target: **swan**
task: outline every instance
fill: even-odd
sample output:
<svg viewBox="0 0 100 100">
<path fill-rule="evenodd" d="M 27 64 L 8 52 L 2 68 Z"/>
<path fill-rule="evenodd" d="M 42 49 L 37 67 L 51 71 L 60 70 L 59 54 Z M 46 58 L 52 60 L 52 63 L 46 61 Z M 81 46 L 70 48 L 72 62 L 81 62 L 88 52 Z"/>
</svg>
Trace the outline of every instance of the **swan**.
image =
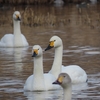
<svg viewBox="0 0 100 100">
<path fill-rule="evenodd" d="M 34 45 L 32 51 L 32 57 L 34 57 L 34 74 L 28 77 L 25 83 L 24 88 L 25 91 L 44 91 L 53 90 L 60 89 L 60 88 L 59 84 L 58 86 L 54 86 L 52 83 L 55 79 L 55 78 L 52 74 L 48 73 L 43 73 L 43 55 L 42 48 L 38 45 Z"/>
<path fill-rule="evenodd" d="M 7 34 L 2 37 L 0 43 L 0 47 L 21 47 L 28 46 L 29 45 L 24 35 L 22 34 L 21 33 L 20 27 L 21 15 L 19 11 L 15 11 L 13 15 L 13 26 L 14 24 L 13 28 L 14 34 Z"/>
<path fill-rule="evenodd" d="M 50 42 L 48 46 L 45 50 L 45 51 L 50 49 L 54 47 L 55 49 L 55 55 L 53 64 L 51 70 L 49 72 L 55 76 L 57 79 L 57 76 L 60 74 L 58 73 L 65 72 L 66 73 L 71 77 L 72 83 L 82 83 L 87 81 L 87 75 L 85 71 L 80 67 L 78 65 L 74 65 L 64 66 L 62 64 L 62 60 L 63 48 L 63 44 L 61 38 L 57 36 L 53 36 L 52 38 L 51 36 Z"/>
<path fill-rule="evenodd" d="M 70 76 L 66 73 L 60 73 L 56 81 L 55 81 L 51 84 L 59 84 L 63 89 L 63 94 L 64 92 L 63 99 L 64 100 L 71 100 L 72 94 L 72 84 Z"/>
</svg>

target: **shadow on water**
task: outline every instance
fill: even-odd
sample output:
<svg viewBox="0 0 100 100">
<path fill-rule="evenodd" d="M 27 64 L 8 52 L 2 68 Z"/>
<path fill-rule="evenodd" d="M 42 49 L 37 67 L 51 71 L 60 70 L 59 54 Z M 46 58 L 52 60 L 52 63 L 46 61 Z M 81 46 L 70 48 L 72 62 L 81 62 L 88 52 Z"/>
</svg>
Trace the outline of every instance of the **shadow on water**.
<svg viewBox="0 0 100 100">
<path fill-rule="evenodd" d="M 19 10 L 21 12 L 22 16 L 21 28 L 22 32 L 25 36 L 29 42 L 30 46 L 29 48 L 0 48 L 0 100 L 54 100 L 62 100 L 62 90 L 57 91 L 39 92 L 24 92 L 23 88 L 25 81 L 26 80 L 28 76 L 32 74 L 34 69 L 33 66 L 33 60 L 31 56 L 31 50 L 33 45 L 38 44 L 43 48 L 43 50 L 46 48 L 49 42 L 50 37 L 54 35 L 57 35 L 61 37 L 63 41 L 64 46 L 63 55 L 63 65 L 70 65 L 75 64 L 80 66 L 85 70 L 88 75 L 88 80 L 87 84 L 81 84 L 73 85 L 72 100 L 99 100 L 100 98 L 100 4 L 94 4 L 96 5 L 91 4 L 88 8 L 82 8 L 81 11 L 75 6 L 77 5 L 71 5 L 59 7 L 51 6 L 47 7 L 47 6 L 43 7 L 31 6 L 9 7 L 9 10 L 3 10 L 5 11 L 0 10 L 1 17 L 0 22 L 0 39 L 4 34 L 9 33 L 13 33 L 12 22 L 12 15 L 15 10 Z M 44 52 L 44 71 L 47 72 L 49 71 L 52 65 L 54 56 L 54 49 L 51 50 L 46 52 Z"/>
</svg>

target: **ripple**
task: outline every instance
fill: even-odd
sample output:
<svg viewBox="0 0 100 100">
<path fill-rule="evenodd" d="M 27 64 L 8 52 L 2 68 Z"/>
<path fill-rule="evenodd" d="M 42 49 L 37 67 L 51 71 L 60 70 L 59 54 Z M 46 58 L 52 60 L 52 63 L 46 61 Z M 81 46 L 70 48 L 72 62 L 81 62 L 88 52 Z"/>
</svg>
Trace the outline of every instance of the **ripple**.
<svg viewBox="0 0 100 100">
<path fill-rule="evenodd" d="M 87 51 L 89 52 L 85 52 L 85 54 L 91 55 L 95 55 L 100 54 L 100 51 Z"/>
<path fill-rule="evenodd" d="M 84 50 L 65 50 L 62 52 L 67 53 L 71 53 L 71 52 L 75 53 L 79 53 L 83 51 Z"/>
</svg>

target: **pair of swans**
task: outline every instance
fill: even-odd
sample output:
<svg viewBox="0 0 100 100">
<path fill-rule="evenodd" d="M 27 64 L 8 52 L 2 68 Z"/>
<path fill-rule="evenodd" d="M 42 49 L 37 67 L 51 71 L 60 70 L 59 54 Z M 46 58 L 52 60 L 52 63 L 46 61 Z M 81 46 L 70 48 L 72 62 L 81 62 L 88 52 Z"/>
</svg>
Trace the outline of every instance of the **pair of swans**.
<svg viewBox="0 0 100 100">
<path fill-rule="evenodd" d="M 53 86 L 52 83 L 58 76 L 61 72 L 67 73 L 70 77 L 72 81 L 72 83 L 81 83 L 86 82 L 87 78 L 87 74 L 86 73 L 83 69 L 76 65 L 71 65 L 66 67 L 62 66 L 62 59 L 63 45 L 62 40 L 57 36 L 53 36 L 52 38 L 51 36 L 50 42 L 48 46 L 45 50 L 46 50 L 50 49 L 54 47 L 55 49 L 55 56 L 53 64 L 51 70 L 50 69 L 49 73 L 45 73 L 44 75 L 43 70 L 43 57 L 42 48 L 38 45 L 33 46 L 32 52 L 34 59 L 34 75 L 29 76 L 24 86 L 24 90 L 33 91 L 37 91 L 35 90 L 39 91 L 46 90 L 51 90 L 60 89 L 60 87 L 58 86 Z"/>
<path fill-rule="evenodd" d="M 15 11 L 13 15 L 13 30 L 14 34 L 7 34 L 2 37 L 0 43 L 0 47 L 24 47 L 29 45 L 25 37 L 21 32 L 20 27 L 21 15 L 19 11 Z"/>
</svg>

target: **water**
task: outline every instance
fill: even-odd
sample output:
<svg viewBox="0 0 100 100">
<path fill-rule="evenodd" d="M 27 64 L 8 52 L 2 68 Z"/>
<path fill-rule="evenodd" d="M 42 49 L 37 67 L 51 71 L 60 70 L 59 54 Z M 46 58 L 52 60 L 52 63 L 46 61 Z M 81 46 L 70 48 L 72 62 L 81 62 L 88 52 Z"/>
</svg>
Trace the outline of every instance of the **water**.
<svg viewBox="0 0 100 100">
<path fill-rule="evenodd" d="M 75 64 L 81 66 L 86 72 L 88 76 L 88 80 L 87 84 L 82 84 L 74 85 L 73 87 L 72 96 L 72 100 L 100 100 L 100 21 L 99 15 L 100 13 L 100 5 L 98 4 L 92 5 L 92 4 L 87 8 L 82 8 L 82 12 L 79 12 L 77 7 L 75 6 L 77 5 L 70 5 L 62 7 L 56 7 L 52 6 L 48 7 L 35 7 L 31 6 L 32 11 L 36 14 L 39 19 L 39 15 L 42 11 L 42 17 L 47 15 L 49 11 L 49 15 L 50 13 L 48 24 L 43 22 L 40 26 L 37 22 L 37 26 L 32 25 L 23 22 L 26 21 L 23 19 L 21 23 L 21 28 L 22 32 L 25 36 L 29 42 L 30 46 L 26 48 L 0 48 L 0 100 L 62 100 L 62 96 L 63 96 L 62 90 L 57 91 L 37 92 L 24 92 L 23 88 L 25 81 L 29 75 L 33 74 L 33 60 L 31 56 L 31 50 L 33 45 L 38 44 L 43 48 L 43 51 L 47 46 L 52 35 L 57 35 L 61 37 L 63 41 L 64 46 L 63 55 L 63 65 L 68 65 Z M 0 10 L 2 20 L 0 20 L 1 25 L 0 32 L 0 39 L 4 34 L 8 33 L 12 33 L 13 32 L 12 28 L 12 24 L 11 20 L 12 16 L 14 10 L 18 10 L 21 12 L 25 11 L 25 7 L 10 7 L 9 10 L 2 9 L 5 11 Z M 52 66 L 54 54 L 54 49 L 44 52 L 44 72 L 48 72 Z M 50 15 L 51 16 L 55 17 L 56 21 L 53 21 L 53 24 L 51 24 L 51 20 L 52 22 Z M 30 6 L 26 9 L 30 10 Z M 22 14 L 22 19 L 23 17 L 23 12 Z"/>
</svg>

